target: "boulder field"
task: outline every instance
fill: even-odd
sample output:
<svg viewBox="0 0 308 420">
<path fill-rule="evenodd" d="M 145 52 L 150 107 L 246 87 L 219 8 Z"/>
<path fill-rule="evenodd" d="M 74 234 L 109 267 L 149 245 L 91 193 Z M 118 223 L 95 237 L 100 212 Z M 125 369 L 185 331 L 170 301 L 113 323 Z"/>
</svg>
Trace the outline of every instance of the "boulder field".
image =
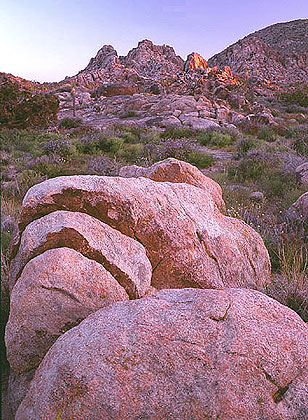
<svg viewBox="0 0 308 420">
<path fill-rule="evenodd" d="M 30 420 L 63 419 L 227 419 L 298 420 L 308 418 L 308 385 L 306 371 L 308 364 L 308 339 L 307 326 L 296 313 L 265 295 L 270 282 L 270 264 L 268 254 L 261 237 L 250 227 L 240 220 L 225 216 L 221 187 L 190 164 L 173 159 L 167 159 L 148 168 L 124 167 L 119 177 L 73 176 L 54 178 L 32 187 L 25 196 L 19 222 L 19 231 L 11 246 L 10 274 L 7 287 L 10 291 L 10 313 L 5 335 L 8 360 L 10 364 L 9 398 L 13 418 Z"/>
</svg>

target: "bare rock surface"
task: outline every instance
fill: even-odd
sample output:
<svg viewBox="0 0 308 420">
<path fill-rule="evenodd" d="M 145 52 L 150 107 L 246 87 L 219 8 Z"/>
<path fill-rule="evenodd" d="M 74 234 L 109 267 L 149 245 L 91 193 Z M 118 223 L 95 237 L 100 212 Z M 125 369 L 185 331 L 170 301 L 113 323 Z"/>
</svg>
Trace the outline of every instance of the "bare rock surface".
<svg viewBox="0 0 308 420">
<path fill-rule="evenodd" d="M 142 297 L 151 283 L 152 267 L 146 255 L 146 251 L 141 244 L 117 231 L 106 224 L 87 214 L 78 212 L 56 211 L 39 218 L 28 225 L 22 234 L 18 252 L 11 264 L 10 271 L 10 289 L 12 289 L 25 264 L 32 258 L 48 249 L 63 247 L 73 248 L 85 256 L 98 262 L 104 266 L 125 289 L 131 298 Z"/>
<path fill-rule="evenodd" d="M 134 165 L 130 166 L 125 166 L 120 169 L 119 175 L 125 177 L 146 177 L 155 181 L 164 182 L 183 183 L 190 184 L 205 190 L 210 193 L 215 203 L 220 209 L 224 209 L 225 205 L 222 196 L 222 191 L 220 185 L 208 177 L 207 177 L 199 170 L 194 166 L 186 162 L 178 160 L 174 158 L 169 158 L 162 161 L 158 162 L 147 168 Z"/>
<path fill-rule="evenodd" d="M 54 419 L 58 416 L 70 419 L 149 419 L 213 420 L 219 418 L 225 420 L 285 420 L 304 419 L 308 417 L 307 376 L 305 372 L 308 362 L 308 327 L 295 312 L 257 291 L 242 289 L 208 290 L 185 289 L 181 290 L 163 290 L 153 296 L 134 301 L 117 303 L 90 315 L 85 321 L 59 338 L 49 351 L 37 371 L 26 396 L 18 410 L 15 420 L 37 420 Z"/>
<path fill-rule="evenodd" d="M 216 199 L 210 191 L 183 183 L 159 182 L 144 178 L 131 179 L 116 177 L 82 176 L 71 176 L 51 179 L 32 187 L 25 197 L 22 208 L 20 224 L 21 229 L 39 217 L 57 210 L 65 210 L 88 213 L 124 234 L 142 243 L 152 264 L 152 285 L 158 289 L 165 288 L 200 287 L 249 287 L 262 289 L 269 280 L 270 266 L 268 254 L 260 236 L 244 222 L 224 216 L 217 207 Z"/>
<path fill-rule="evenodd" d="M 76 325 L 90 314 L 105 306 L 109 305 L 117 301 L 128 300 L 128 295 L 111 274 L 100 264 L 85 257 L 74 250 L 65 247 L 49 250 L 32 259 L 25 267 L 11 294 L 10 309 L 10 314 L 6 329 L 5 337 L 8 360 L 13 371 L 18 374 L 23 373 L 37 367 L 50 347 L 60 335 Z"/>
</svg>

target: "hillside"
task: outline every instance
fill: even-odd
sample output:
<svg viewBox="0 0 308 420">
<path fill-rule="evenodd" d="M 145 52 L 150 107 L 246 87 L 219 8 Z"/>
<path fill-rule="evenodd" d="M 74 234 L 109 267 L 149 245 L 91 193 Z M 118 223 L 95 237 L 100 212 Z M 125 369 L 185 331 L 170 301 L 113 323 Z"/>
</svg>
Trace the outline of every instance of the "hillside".
<svg viewBox="0 0 308 420">
<path fill-rule="evenodd" d="M 305 19 L 282 23 L 275 24 L 250 34 L 209 59 L 209 65 L 221 68 L 228 65 L 235 74 L 243 76 L 253 76 L 262 81 L 267 80 L 280 86 L 286 86 L 301 83 L 307 83 L 308 77 L 308 20 Z"/>
</svg>

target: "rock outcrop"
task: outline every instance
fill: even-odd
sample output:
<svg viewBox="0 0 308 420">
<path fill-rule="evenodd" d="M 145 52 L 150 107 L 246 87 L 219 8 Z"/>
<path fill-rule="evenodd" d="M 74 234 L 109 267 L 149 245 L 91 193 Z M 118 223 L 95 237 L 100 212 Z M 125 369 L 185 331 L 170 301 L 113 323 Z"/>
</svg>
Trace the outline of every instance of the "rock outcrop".
<svg viewBox="0 0 308 420">
<path fill-rule="evenodd" d="M 259 292 L 242 289 L 210 290 L 185 289 L 181 290 L 164 290 L 151 297 L 133 301 L 114 304 L 91 315 L 77 327 L 69 331 L 56 341 L 37 370 L 28 392 L 17 412 L 16 420 L 33 420 L 54 419 L 58 417 L 78 420 L 85 419 L 176 419 L 248 419 L 254 420 L 267 419 L 285 420 L 304 419 L 308 417 L 307 387 L 308 341 L 307 326 L 295 312 Z"/>
<path fill-rule="evenodd" d="M 41 221 L 33 222 L 33 220 L 58 210 L 87 213 L 142 244 L 152 265 L 152 284 L 155 288 L 210 287 L 249 287 L 261 289 L 269 282 L 270 263 L 266 249 L 259 235 L 243 222 L 223 215 L 219 210 L 223 202 L 219 197 L 219 187 L 213 189 L 213 182 L 208 182 L 210 190 L 203 189 L 183 183 L 159 182 L 144 178 L 133 179 L 92 176 L 72 176 L 51 179 L 31 188 L 24 199 L 20 223 L 22 231 L 30 222 L 31 228 Z"/>
<path fill-rule="evenodd" d="M 208 66 L 206 60 L 199 54 L 195 52 L 192 53 L 188 55 L 184 66 L 184 70 L 187 71 L 191 69 L 201 69 L 206 70 Z"/>
<path fill-rule="evenodd" d="M 152 41 L 146 39 L 139 42 L 137 47 L 131 50 L 125 57 L 121 57 L 121 62 L 125 67 L 133 69 L 140 75 L 144 77 L 157 78 L 165 77 L 167 75 L 172 75 L 183 70 L 184 62 L 182 58 L 176 55 L 174 49 L 167 45 L 154 45 Z"/>
</svg>

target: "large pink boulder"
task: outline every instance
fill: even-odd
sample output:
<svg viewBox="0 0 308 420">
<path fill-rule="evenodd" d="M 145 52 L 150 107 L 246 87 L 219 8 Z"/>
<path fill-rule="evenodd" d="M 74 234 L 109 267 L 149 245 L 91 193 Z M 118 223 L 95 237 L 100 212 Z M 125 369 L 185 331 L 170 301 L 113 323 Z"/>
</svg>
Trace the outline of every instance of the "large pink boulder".
<svg viewBox="0 0 308 420">
<path fill-rule="evenodd" d="M 90 315 L 85 321 L 59 338 L 49 351 L 37 370 L 28 392 L 17 412 L 16 420 L 40 420 L 61 418 L 79 420 L 90 419 L 113 420 L 132 419 L 231 420 L 302 420 L 308 418 L 307 378 L 308 352 L 308 327 L 295 312 L 259 292 L 245 289 L 204 290 L 196 289 L 179 290 L 164 290 L 151 297 L 133 301 L 117 303 Z"/>
<path fill-rule="evenodd" d="M 147 168 L 134 165 L 121 167 L 119 175 L 125 177 L 146 177 L 159 182 L 185 183 L 196 186 L 207 191 L 211 195 L 213 202 L 217 205 L 219 209 L 224 210 L 225 208 L 225 204 L 222 198 L 222 191 L 220 185 L 210 178 L 205 176 L 199 169 L 189 163 L 172 158 L 169 158 L 162 161 L 158 162 Z"/>
<path fill-rule="evenodd" d="M 30 223 L 22 233 L 18 251 L 10 266 L 10 289 L 12 289 L 25 264 L 33 257 L 40 254 L 48 249 L 63 247 L 73 248 L 85 256 L 102 264 L 125 289 L 131 298 L 142 297 L 151 284 L 152 268 L 142 244 L 112 228 L 106 224 L 91 216 L 84 213 L 63 211 L 55 211 Z"/>
<path fill-rule="evenodd" d="M 115 229 L 141 243 L 144 247 L 152 265 L 152 286 L 158 289 L 167 288 L 199 287 L 204 288 L 243 287 L 263 289 L 270 279 L 270 264 L 267 251 L 260 236 L 251 228 L 243 222 L 223 215 L 219 210 L 212 190 L 183 183 L 159 182 L 144 178 L 133 179 L 116 177 L 82 176 L 71 176 L 51 179 L 31 188 L 24 199 L 20 223 L 21 230 L 34 220 L 46 214 L 59 210 L 88 213 Z"/>
<path fill-rule="evenodd" d="M 57 339 L 61 335 L 69 329 L 77 325 L 91 313 L 115 302 L 129 299 L 125 290 L 107 270 L 100 264 L 85 257 L 75 250 L 63 247 L 47 251 L 29 261 L 24 268 L 11 294 L 10 303 L 10 313 L 8 322 L 6 326 L 5 339 L 8 359 L 11 369 L 16 373 L 23 373 L 37 367 L 50 347 Z"/>
</svg>

